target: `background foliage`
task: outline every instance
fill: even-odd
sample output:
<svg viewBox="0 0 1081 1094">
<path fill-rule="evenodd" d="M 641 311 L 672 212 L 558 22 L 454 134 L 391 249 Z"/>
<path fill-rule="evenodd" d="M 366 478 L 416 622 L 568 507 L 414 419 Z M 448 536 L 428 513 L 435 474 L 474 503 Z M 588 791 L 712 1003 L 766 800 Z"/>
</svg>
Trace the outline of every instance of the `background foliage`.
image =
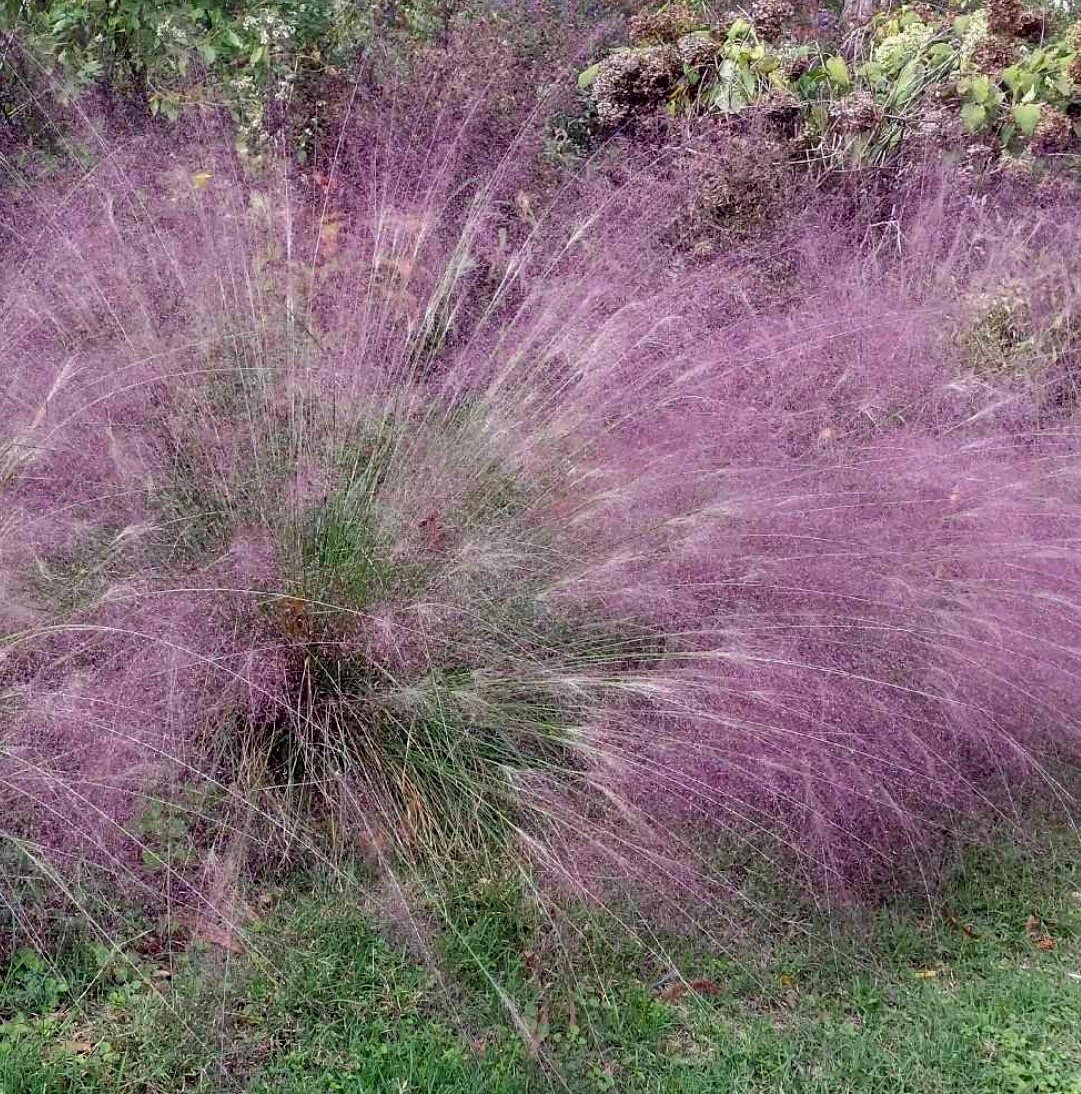
<svg viewBox="0 0 1081 1094">
<path fill-rule="evenodd" d="M 239 144 L 248 149 L 259 148 L 268 127 L 280 125 L 289 105 L 296 109 L 301 149 L 309 143 L 327 109 L 327 85 L 354 66 L 380 30 L 426 41 L 446 27 L 447 10 L 432 0 L 391 4 L 346 0 L 5 0 L 4 19 L 39 63 L 61 76 L 67 95 L 76 96 L 99 84 L 144 98 L 152 113 L 175 119 L 185 105 L 225 105 L 235 119 Z"/>
</svg>

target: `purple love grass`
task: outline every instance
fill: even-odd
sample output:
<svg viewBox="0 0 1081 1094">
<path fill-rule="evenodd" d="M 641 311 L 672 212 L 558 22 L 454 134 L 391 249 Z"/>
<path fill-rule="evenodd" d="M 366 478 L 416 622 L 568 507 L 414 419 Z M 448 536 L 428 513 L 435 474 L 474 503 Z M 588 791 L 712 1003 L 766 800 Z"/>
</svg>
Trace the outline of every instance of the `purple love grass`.
<svg viewBox="0 0 1081 1094">
<path fill-rule="evenodd" d="M 495 140 L 482 102 L 378 136 L 360 108 L 343 128 L 338 158 L 319 179 L 277 166 L 251 177 L 210 139 L 179 150 L 158 137 L 123 144 L 24 219 L 5 280 L 2 390 L 3 790 L 11 832 L 64 856 L 133 863 L 144 803 L 200 776 L 235 794 L 232 737 L 261 724 L 308 739 L 315 720 L 348 717 L 349 732 L 367 737 L 428 703 L 437 679 L 466 727 L 493 721 L 521 740 L 555 719 L 563 758 L 479 775 L 478 794 L 508 778 L 518 846 L 566 879 L 600 855 L 630 875 L 645 861 L 698 872 L 719 838 L 776 840 L 820 885 L 888 879 L 982 817 L 1019 818 L 1034 786 L 1066 802 L 1079 739 L 1076 338 L 1078 207 L 1060 194 L 978 198 L 941 172 L 898 187 L 888 223 L 847 223 L 842 199 L 800 193 L 800 208 L 706 258 L 690 258 L 672 231 L 687 178 L 676 160 L 611 167 L 603 150 L 571 178 L 538 176 L 532 119 Z M 370 772 L 381 742 L 364 739 L 365 770 L 334 769 L 349 791 L 335 800 L 336 821 L 378 854 L 436 826 L 423 796 L 387 799 Z M 994 368 L 974 367 L 969 350 L 997 296 L 1025 298 L 1024 322 Z M 324 656 L 380 681 L 316 704 L 310 697 L 312 665 Z"/>
</svg>

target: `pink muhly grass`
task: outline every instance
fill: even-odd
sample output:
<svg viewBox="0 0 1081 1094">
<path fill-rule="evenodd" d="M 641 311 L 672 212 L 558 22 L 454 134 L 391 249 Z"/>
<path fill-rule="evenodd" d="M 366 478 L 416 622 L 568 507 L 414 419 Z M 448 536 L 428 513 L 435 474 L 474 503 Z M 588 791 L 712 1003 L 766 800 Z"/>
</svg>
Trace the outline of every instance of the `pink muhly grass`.
<svg viewBox="0 0 1081 1094">
<path fill-rule="evenodd" d="M 369 139 L 364 116 L 347 123 L 333 171 L 317 188 L 284 167 L 250 179 L 210 141 L 179 154 L 146 138 L 109 151 L 52 212 L 21 233 L 4 289 L 0 566 L 4 739 L 1 771 L 10 834 L 56 855 L 119 864 L 146 889 L 155 886 L 138 865 L 144 804 L 203 779 L 228 806 L 216 842 L 255 837 L 268 855 L 351 847 L 392 862 L 476 852 L 495 833 L 556 878 L 587 886 L 591 874 L 648 874 L 676 908 L 720 838 L 775 840 L 819 884 L 860 883 L 916 863 L 971 817 L 1016 817 L 1031 784 L 1070 801 L 1064 773 L 1076 759 L 1079 709 L 1076 402 L 1069 392 L 1075 351 L 1068 325 L 1041 371 L 974 372 L 962 350 L 980 294 L 1005 281 L 1039 293 L 1056 269 L 1055 316 L 1073 316 L 1070 271 L 1081 223 L 1075 206 L 1015 202 L 994 212 L 940 177 L 904 194 L 892 237 L 844 229 L 824 199 L 780 235 L 790 293 L 755 278 L 758 243 L 692 264 L 673 256 L 670 212 L 680 179 L 637 169 L 625 180 L 592 166 L 531 205 L 521 198 L 536 148 L 527 124 L 508 143 L 483 145 L 483 107 L 457 123 L 416 124 L 410 139 Z"/>
</svg>

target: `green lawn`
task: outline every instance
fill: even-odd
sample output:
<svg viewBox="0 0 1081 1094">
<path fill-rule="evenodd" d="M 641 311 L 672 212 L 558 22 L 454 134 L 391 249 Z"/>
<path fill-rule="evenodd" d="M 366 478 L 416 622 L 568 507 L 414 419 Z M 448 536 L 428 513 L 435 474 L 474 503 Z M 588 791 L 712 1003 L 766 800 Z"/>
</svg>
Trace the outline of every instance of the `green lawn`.
<svg viewBox="0 0 1081 1094">
<path fill-rule="evenodd" d="M 387 928 L 370 878 L 317 887 L 303 881 L 248 896 L 264 915 L 248 925 L 248 945 L 240 951 L 207 944 L 147 947 L 145 936 L 116 953 L 73 940 L 50 962 L 25 949 L 16 954 L 0 992 L 0 1088 L 7 1094 L 63 1090 L 454 1091 L 848 1091 L 1081 1092 L 1081 881 L 1074 834 L 1063 833 L 1040 855 L 1007 849 L 972 855 L 941 897 L 874 913 L 821 915 L 759 883 L 754 898 L 768 901 L 765 913 L 738 912 L 736 927 L 709 943 L 655 935 L 647 944 L 594 910 L 579 909 L 553 923 L 508 879 L 480 879 L 451 888 L 440 931 L 434 911 L 411 945 L 405 927 Z"/>
</svg>

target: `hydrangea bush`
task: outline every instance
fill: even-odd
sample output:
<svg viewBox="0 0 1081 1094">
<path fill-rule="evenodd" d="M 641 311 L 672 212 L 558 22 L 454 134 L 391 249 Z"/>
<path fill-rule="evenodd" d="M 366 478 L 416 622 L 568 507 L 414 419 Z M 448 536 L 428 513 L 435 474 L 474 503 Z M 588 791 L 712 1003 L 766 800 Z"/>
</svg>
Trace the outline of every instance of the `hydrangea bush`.
<svg viewBox="0 0 1081 1094">
<path fill-rule="evenodd" d="M 666 108 L 670 113 L 735 115 L 751 109 L 790 114 L 797 122 L 794 140 L 805 145 L 814 160 L 827 165 L 885 165 L 930 136 L 947 154 L 963 155 L 974 138 L 991 138 L 991 154 L 1076 155 L 1081 153 L 1081 60 L 1081 27 L 1076 23 L 1055 29 L 1038 14 L 1002 5 L 941 14 L 921 5 L 905 5 L 876 15 L 856 39 L 832 51 L 825 38 L 785 37 L 784 26 L 791 30 L 795 14 L 740 17 L 714 25 L 684 9 L 666 9 L 649 24 L 637 26 L 638 42 L 611 54 L 583 72 L 579 82 L 595 99 L 600 117 L 610 125 L 623 124 L 637 112 Z"/>
</svg>

